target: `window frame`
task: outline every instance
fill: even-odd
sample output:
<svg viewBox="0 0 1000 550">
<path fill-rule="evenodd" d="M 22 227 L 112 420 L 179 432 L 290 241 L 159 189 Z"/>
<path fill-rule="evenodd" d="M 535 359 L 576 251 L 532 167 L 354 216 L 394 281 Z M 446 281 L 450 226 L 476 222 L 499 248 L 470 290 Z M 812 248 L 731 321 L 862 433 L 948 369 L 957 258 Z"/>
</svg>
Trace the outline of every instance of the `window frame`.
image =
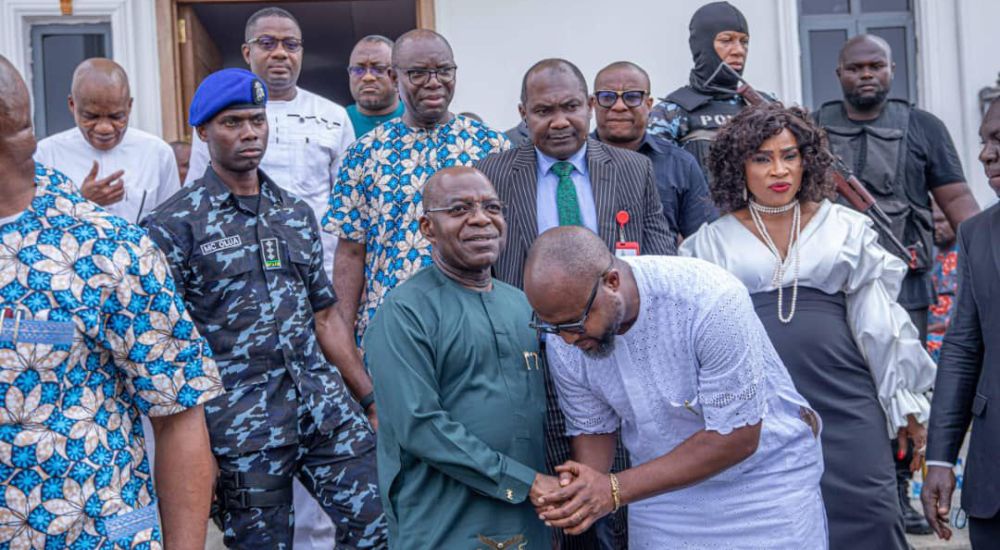
<svg viewBox="0 0 1000 550">
<path fill-rule="evenodd" d="M 34 126 L 36 135 L 40 139 L 49 135 L 47 124 L 45 108 L 47 101 L 45 94 L 44 63 L 42 41 L 47 36 L 91 34 L 103 35 L 105 58 L 113 58 L 112 37 L 111 22 L 72 23 L 61 23 L 48 21 L 31 24 L 29 30 L 30 49 L 31 55 L 32 91 L 34 110 Z"/>
<path fill-rule="evenodd" d="M 802 0 L 798 0 L 797 5 L 800 14 L 799 21 L 799 40 L 801 52 L 802 88 L 803 105 L 817 110 L 820 106 L 814 102 L 812 55 L 809 38 L 811 31 L 837 30 L 846 31 L 848 40 L 873 28 L 892 27 L 902 27 L 906 35 L 906 61 L 908 69 L 907 88 L 908 101 L 912 104 L 918 104 L 919 96 L 917 83 L 919 69 L 917 65 L 919 41 L 915 33 L 915 20 L 916 0 L 910 0 L 908 12 L 861 12 L 861 0 L 849 0 L 850 14 L 829 14 L 803 15 Z"/>
</svg>

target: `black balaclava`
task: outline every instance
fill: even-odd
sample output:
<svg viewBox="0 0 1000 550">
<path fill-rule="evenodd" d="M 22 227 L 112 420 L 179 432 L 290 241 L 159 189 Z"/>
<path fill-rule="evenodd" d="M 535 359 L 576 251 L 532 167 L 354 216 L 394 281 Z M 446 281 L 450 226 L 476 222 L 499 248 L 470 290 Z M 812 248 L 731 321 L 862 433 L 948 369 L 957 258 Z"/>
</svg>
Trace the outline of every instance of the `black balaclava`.
<svg viewBox="0 0 1000 550">
<path fill-rule="evenodd" d="M 747 21 L 739 10 L 727 2 L 722 1 L 707 4 L 698 9 L 693 15 L 689 25 L 689 45 L 693 55 L 694 67 L 690 74 L 690 84 L 697 90 L 708 95 L 719 96 L 720 92 L 703 88 L 703 84 L 719 66 L 722 61 L 716 52 L 714 46 L 715 37 L 722 31 L 735 31 L 749 34 Z M 739 83 L 734 77 L 726 72 L 720 72 L 712 81 L 712 85 L 724 88 L 732 88 L 734 93 Z"/>
</svg>

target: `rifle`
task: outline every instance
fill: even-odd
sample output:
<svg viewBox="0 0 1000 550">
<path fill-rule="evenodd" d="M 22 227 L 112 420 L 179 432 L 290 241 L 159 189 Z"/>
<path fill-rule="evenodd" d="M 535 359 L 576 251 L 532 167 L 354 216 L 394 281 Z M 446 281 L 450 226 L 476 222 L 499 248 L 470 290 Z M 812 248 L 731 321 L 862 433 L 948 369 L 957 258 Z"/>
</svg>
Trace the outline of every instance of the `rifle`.
<svg viewBox="0 0 1000 550">
<path fill-rule="evenodd" d="M 871 219 L 878 231 L 899 256 L 907 259 L 911 269 L 916 264 L 916 251 L 904 246 L 892 232 L 890 219 L 878 205 L 875 199 L 838 155 L 833 155 L 834 159 L 831 172 L 838 192 L 853 208 L 866 215 Z M 751 105 L 758 105 L 772 101 L 758 92 L 734 69 L 723 61 L 704 84 L 706 88 L 733 94 L 734 90 L 708 84 L 724 69 L 741 84 L 734 92 Z"/>
</svg>

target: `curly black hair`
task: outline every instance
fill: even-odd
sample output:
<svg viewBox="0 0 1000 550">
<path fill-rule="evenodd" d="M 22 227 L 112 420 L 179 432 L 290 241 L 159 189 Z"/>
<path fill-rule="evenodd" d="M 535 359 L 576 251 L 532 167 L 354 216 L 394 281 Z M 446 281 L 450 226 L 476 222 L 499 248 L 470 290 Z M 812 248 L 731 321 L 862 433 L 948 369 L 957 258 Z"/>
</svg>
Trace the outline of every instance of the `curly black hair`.
<svg viewBox="0 0 1000 550">
<path fill-rule="evenodd" d="M 834 159 L 830 151 L 825 131 L 812 121 L 805 109 L 795 106 L 787 108 L 777 101 L 746 108 L 728 122 L 717 135 L 709 153 L 708 166 L 712 176 L 712 199 L 725 214 L 746 207 L 748 202 L 743 198 L 746 186 L 745 161 L 758 150 L 763 142 L 787 129 L 795 136 L 803 161 L 803 174 L 801 188 L 798 194 L 799 200 L 816 201 L 835 196 L 835 186 L 828 171 Z"/>
</svg>

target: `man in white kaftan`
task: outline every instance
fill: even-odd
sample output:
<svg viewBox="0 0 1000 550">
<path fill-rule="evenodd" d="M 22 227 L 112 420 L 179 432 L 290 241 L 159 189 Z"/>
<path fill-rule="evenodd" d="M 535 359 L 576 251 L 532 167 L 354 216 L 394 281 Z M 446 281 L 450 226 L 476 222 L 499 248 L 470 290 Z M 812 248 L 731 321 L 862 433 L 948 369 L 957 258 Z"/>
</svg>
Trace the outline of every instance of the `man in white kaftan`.
<svg viewBox="0 0 1000 550">
<path fill-rule="evenodd" d="M 734 276 L 711 264 L 693 259 L 651 256 L 624 259 L 612 258 L 598 237 L 584 229 L 563 227 L 544 233 L 531 250 L 525 274 L 525 290 L 536 313 L 535 328 L 561 336 L 547 339 L 548 364 L 573 443 L 574 461 L 561 471 L 576 478 L 564 491 L 535 505 L 547 520 L 571 533 L 616 505 L 629 505 L 629 546 L 632 550 L 659 548 L 754 548 L 823 549 L 827 547 L 826 519 L 819 483 L 823 468 L 817 416 L 797 391 L 755 313 L 747 290 Z M 615 433 L 620 430 L 634 467 L 612 477 L 607 475 Z"/>
</svg>

